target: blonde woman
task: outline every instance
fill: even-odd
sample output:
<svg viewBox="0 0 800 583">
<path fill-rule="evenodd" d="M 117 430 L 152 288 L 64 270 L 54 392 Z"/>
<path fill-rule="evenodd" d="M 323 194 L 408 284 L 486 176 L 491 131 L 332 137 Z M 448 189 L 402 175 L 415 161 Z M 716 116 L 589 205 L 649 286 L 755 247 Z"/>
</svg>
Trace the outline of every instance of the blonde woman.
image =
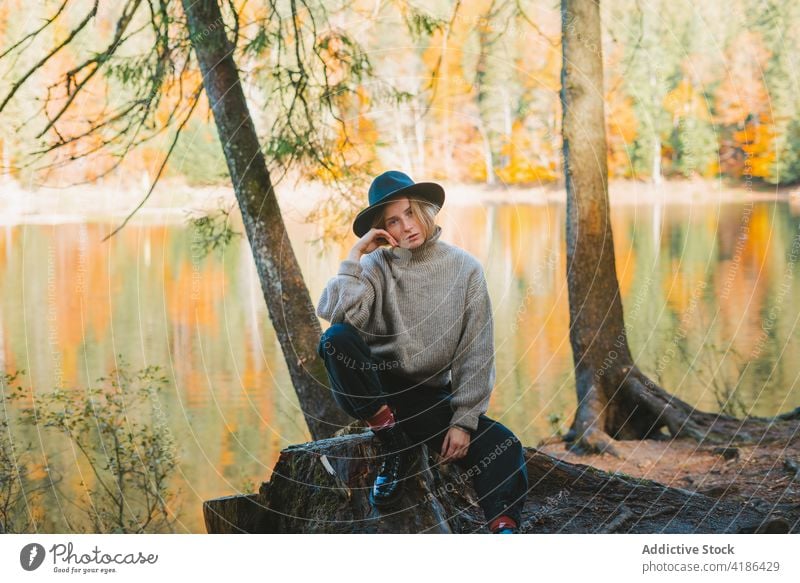
<svg viewBox="0 0 800 583">
<path fill-rule="evenodd" d="M 411 469 L 414 446 L 424 443 L 440 454 L 442 463 L 455 462 L 472 480 L 490 530 L 499 533 L 517 533 L 528 485 L 522 445 L 510 430 L 485 415 L 495 380 L 492 310 L 483 268 L 476 258 L 460 248 L 440 240 L 442 228 L 434 221 L 445 200 L 442 186 L 428 182 L 416 183 L 403 172 L 388 171 L 374 179 L 368 193 L 369 206 L 358 214 L 352 227 L 359 239 L 323 291 L 316 313 L 333 324 L 322 334 L 318 350 L 325 363 L 335 399 L 348 414 L 367 423 L 381 443 L 381 463 L 369 496 L 375 508 L 393 508 L 401 497 L 404 480 Z"/>
</svg>

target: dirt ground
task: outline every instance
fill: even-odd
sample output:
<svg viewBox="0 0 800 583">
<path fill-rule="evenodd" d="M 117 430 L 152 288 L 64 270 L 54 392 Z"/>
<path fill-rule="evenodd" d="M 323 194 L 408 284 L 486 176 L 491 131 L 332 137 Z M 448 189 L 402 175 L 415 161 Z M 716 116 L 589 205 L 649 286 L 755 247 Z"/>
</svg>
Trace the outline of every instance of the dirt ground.
<svg viewBox="0 0 800 583">
<path fill-rule="evenodd" d="M 699 445 L 696 441 L 688 439 L 629 441 L 615 442 L 622 456 L 618 458 L 608 454 L 578 455 L 567 450 L 563 442 L 543 443 L 538 446 L 541 451 L 571 463 L 589 465 L 608 472 L 618 472 L 639 478 L 650 479 L 668 486 L 752 505 L 768 513 L 772 508 L 795 509 L 789 513 L 795 515 L 800 507 L 800 433 L 788 441 L 726 447 L 715 445 Z M 793 524 L 795 533 L 798 526 Z"/>
</svg>

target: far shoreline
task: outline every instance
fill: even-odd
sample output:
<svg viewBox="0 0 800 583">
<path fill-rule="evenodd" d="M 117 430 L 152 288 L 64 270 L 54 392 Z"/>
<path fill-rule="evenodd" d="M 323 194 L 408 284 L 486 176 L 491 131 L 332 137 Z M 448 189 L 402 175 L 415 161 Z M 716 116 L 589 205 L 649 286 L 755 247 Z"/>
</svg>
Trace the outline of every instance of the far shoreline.
<svg viewBox="0 0 800 583">
<path fill-rule="evenodd" d="M 44 224 L 82 222 L 87 220 L 122 219 L 136 207 L 147 192 L 146 183 L 122 185 L 111 183 L 61 187 L 50 186 L 27 190 L 14 180 L 0 180 L 0 224 Z M 668 205 L 673 204 L 715 206 L 721 204 L 767 201 L 784 201 L 800 204 L 800 186 L 781 187 L 758 184 L 748 188 L 744 184 L 709 179 L 665 180 L 658 184 L 627 179 L 614 179 L 609 182 L 610 205 Z M 229 208 L 236 203 L 232 187 L 226 184 L 193 186 L 179 179 L 168 179 L 159 183 L 152 195 L 131 221 L 138 222 L 169 222 L 184 221 L 190 214 L 202 214 L 221 207 Z M 467 184 L 433 180 L 445 188 L 447 206 L 464 207 L 479 205 L 537 205 L 564 204 L 566 197 L 563 184 L 554 183 L 534 186 L 488 186 L 484 184 Z M 274 187 L 285 219 L 301 223 L 317 203 L 331 195 L 331 190 L 318 183 L 295 184 L 288 178 Z"/>
</svg>

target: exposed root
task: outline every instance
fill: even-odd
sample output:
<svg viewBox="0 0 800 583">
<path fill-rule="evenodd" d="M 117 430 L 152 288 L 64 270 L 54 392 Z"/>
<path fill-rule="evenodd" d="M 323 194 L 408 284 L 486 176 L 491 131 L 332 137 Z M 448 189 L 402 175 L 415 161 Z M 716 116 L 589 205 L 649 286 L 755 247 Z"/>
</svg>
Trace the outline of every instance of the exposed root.
<svg viewBox="0 0 800 583">
<path fill-rule="evenodd" d="M 576 453 L 582 454 L 589 453 L 606 453 L 619 457 L 619 452 L 613 444 L 613 439 L 604 431 L 606 422 L 606 410 L 605 399 L 600 387 L 592 380 L 590 371 L 584 371 L 578 382 L 584 384 L 583 396 L 578 405 L 574 422 L 565 440 L 571 442 L 570 449 Z"/>
<path fill-rule="evenodd" d="M 720 413 L 716 414 L 697 410 L 660 387 L 635 367 L 627 379 L 632 398 L 637 398 L 665 421 L 670 432 L 675 437 L 689 437 L 701 442 L 726 444 L 759 442 L 767 440 L 785 440 L 788 435 L 796 432 L 800 428 L 797 423 L 798 415 L 797 410 L 784 414 L 768 418 L 750 416 L 741 419 Z"/>
<path fill-rule="evenodd" d="M 750 416 L 741 419 L 726 415 L 700 411 L 660 387 L 635 366 L 620 366 L 615 370 L 607 371 L 602 379 L 591 379 L 589 370 L 583 370 L 577 379 L 580 399 L 573 424 L 563 440 L 570 443 L 569 449 L 576 453 L 608 453 L 620 457 L 614 445 L 615 439 L 649 439 L 666 437 L 660 431 L 665 426 L 672 438 L 690 438 L 700 443 L 719 444 L 723 446 L 779 440 L 791 440 L 799 434 L 800 407 L 787 413 L 768 418 Z"/>
<path fill-rule="evenodd" d="M 591 453 L 608 454 L 621 458 L 621 454 L 614 444 L 614 440 L 606 433 L 596 428 L 589 428 L 581 434 L 570 444 L 569 449 L 575 453 L 582 455 Z"/>
</svg>

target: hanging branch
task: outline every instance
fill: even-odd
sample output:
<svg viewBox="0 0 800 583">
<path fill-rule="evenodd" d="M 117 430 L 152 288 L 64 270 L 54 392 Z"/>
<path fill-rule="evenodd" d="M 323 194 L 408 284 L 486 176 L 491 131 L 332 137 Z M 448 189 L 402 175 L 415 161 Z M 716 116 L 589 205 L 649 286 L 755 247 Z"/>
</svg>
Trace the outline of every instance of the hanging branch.
<svg viewBox="0 0 800 583">
<path fill-rule="evenodd" d="M 202 82 L 196 89 L 192 98 L 191 104 L 186 115 L 177 128 L 174 138 L 165 156 L 147 193 L 137 206 L 127 215 L 121 224 L 108 235 L 101 240 L 105 241 L 122 229 L 139 209 L 142 207 L 152 194 L 174 150 L 184 128 L 190 119 L 196 107 L 200 100 L 200 95 L 203 90 Z"/>
<path fill-rule="evenodd" d="M 2 59 L 22 45 L 25 41 L 33 40 L 37 35 L 43 31 L 59 17 L 65 8 L 69 0 L 64 0 L 60 7 L 52 17 L 46 20 L 44 24 L 38 29 L 26 35 L 21 39 L 12 45 L 5 51 L 0 54 L 0 59 Z M 95 3 L 95 10 L 96 12 L 97 3 Z"/>
<path fill-rule="evenodd" d="M 124 33 L 142 0 L 129 0 L 118 23 L 114 38 L 110 45 L 102 52 L 78 65 L 65 74 L 66 91 L 69 96 L 65 104 L 45 126 L 36 137 L 41 138 L 63 115 L 80 92 L 100 69 L 102 64 L 119 48 Z M 93 66 L 93 67 L 85 77 L 71 91 L 71 87 L 79 73 L 84 69 Z"/>
<path fill-rule="evenodd" d="M 34 65 L 19 79 L 12 86 L 8 94 L 0 104 L 0 112 L 1 112 L 23 84 L 39 69 L 43 66 L 62 49 L 73 41 L 76 36 L 84 29 L 91 19 L 96 16 L 98 5 L 98 0 L 95 0 L 93 7 L 84 19 L 80 22 L 76 28 L 72 30 L 65 40 L 60 43 Z M 10 52 L 13 48 L 7 51 L 2 55 L 4 56 Z M 16 43 L 14 47 L 18 46 L 22 41 Z M 44 30 L 43 26 L 40 30 Z"/>
<path fill-rule="evenodd" d="M 193 94 L 191 103 L 169 108 L 166 120 L 155 120 L 156 111 L 168 89 L 183 100 L 184 76 L 197 70 L 183 12 L 171 0 L 128 0 L 120 3 L 111 38 L 100 50 L 85 57 L 45 88 L 42 103 L 30 117 L 20 122 L 19 129 L 41 122 L 33 134 L 40 143 L 14 169 L 34 169 L 43 178 L 71 163 L 105 153 L 113 158 L 92 180 L 104 177 L 118 169 L 131 151 L 175 129 L 175 135 L 154 181 L 134 213 L 148 200 L 163 172 L 179 137 L 197 106 L 198 93 Z M 219 0 L 226 8 L 223 24 L 239 65 L 250 66 L 250 77 L 265 83 L 268 97 L 269 135 L 262 148 L 276 183 L 294 167 L 313 168 L 323 173 L 329 184 L 349 201 L 353 198 L 352 181 L 364 176 L 351 170 L 362 163 L 349 157 L 349 152 L 357 152 L 344 110 L 350 96 L 359 97 L 365 78 L 373 82 L 386 94 L 396 99 L 401 95 L 387 81 L 377 77 L 365 50 L 348 33 L 328 26 L 331 9 L 305 0 L 269 1 L 264 15 L 249 21 L 242 20 L 248 1 Z M 86 33 L 88 23 L 97 17 L 99 1 L 95 0 L 91 9 L 67 35 L 16 79 L 0 104 L 0 113 L 45 64 L 69 46 L 76 46 L 80 34 Z M 102 75 L 121 85 L 124 91 L 108 90 L 100 112 L 87 119 L 73 120 L 71 115 Z M 59 0 L 58 9 L 41 25 L 12 44 L 0 57 L 22 58 L 35 39 L 65 15 L 67 0 Z M 149 37 L 143 54 L 120 55 L 120 47 L 130 45 L 143 34 Z M 267 52 L 271 55 L 268 71 L 259 57 Z M 131 213 L 113 234 L 133 217 Z M 264 70 L 264 77 L 253 77 Z"/>
</svg>

